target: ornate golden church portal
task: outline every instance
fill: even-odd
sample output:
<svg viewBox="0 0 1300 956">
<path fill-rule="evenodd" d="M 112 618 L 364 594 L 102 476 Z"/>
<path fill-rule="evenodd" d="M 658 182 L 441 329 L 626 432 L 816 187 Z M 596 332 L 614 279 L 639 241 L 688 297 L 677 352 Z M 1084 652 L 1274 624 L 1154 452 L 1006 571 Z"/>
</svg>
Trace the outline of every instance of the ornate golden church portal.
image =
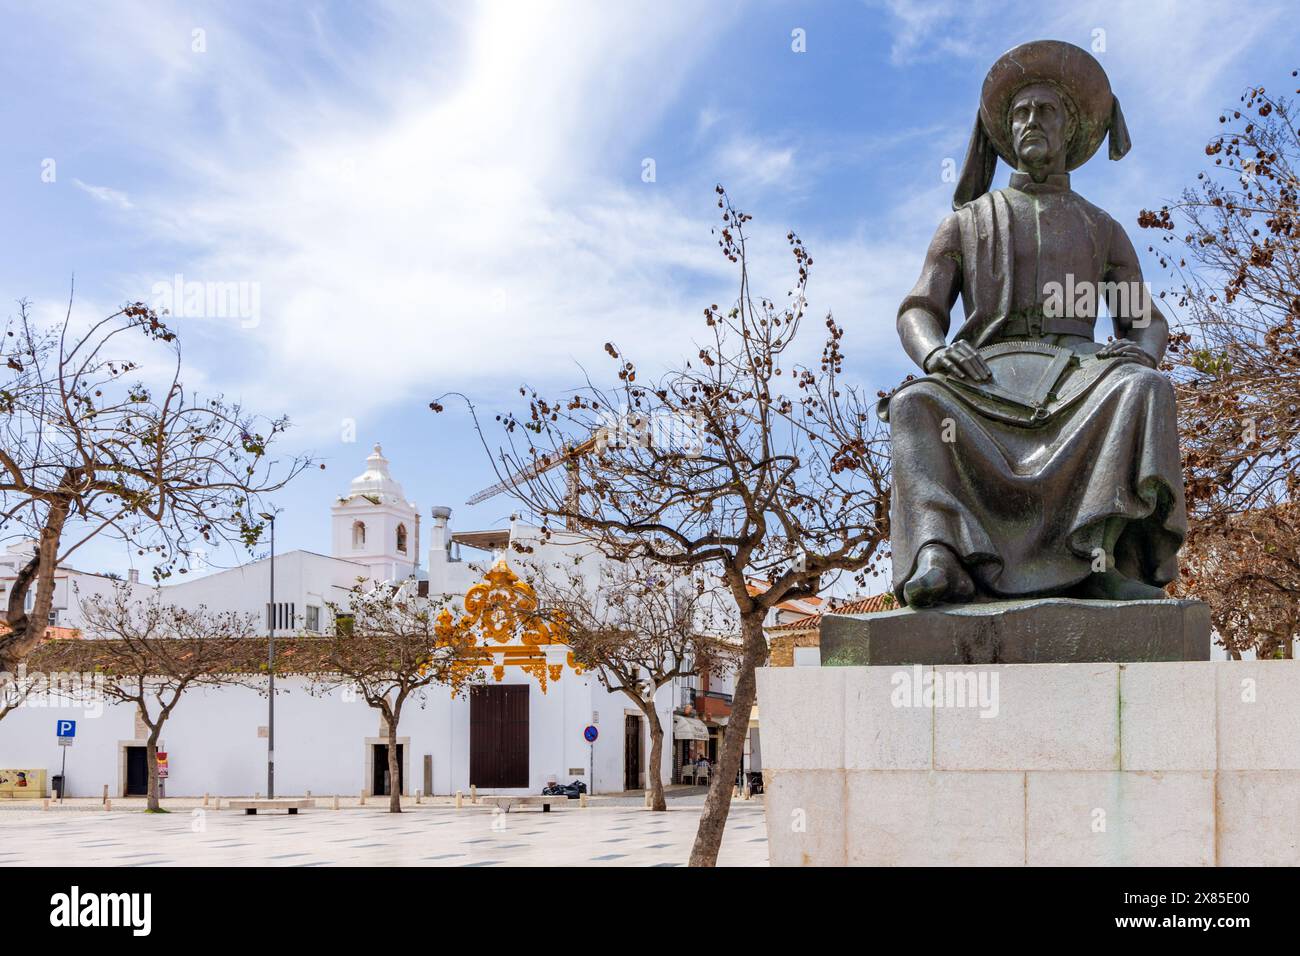
<svg viewBox="0 0 1300 956">
<path fill-rule="evenodd" d="M 549 683 L 560 680 L 566 666 L 578 674 L 583 673 L 564 640 L 562 622 L 548 619 L 538 613 L 538 600 L 533 586 L 518 577 L 504 559 L 499 559 L 486 573 L 483 580 L 468 589 L 463 603 L 464 613 L 457 618 L 447 607 L 439 613 L 436 624 L 436 635 L 447 641 L 470 633 L 474 637 L 476 650 L 474 665 L 491 669 L 495 682 L 503 681 L 507 667 L 517 667 L 536 678 L 544 694 Z"/>
</svg>

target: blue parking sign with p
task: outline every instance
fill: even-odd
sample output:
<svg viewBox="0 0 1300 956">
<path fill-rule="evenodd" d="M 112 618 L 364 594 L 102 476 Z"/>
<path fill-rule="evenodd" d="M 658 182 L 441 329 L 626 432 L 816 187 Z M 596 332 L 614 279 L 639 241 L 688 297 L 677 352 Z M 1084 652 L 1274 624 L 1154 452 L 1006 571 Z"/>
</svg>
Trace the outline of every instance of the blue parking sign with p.
<svg viewBox="0 0 1300 956">
<path fill-rule="evenodd" d="M 60 738 L 71 738 L 75 737 L 76 729 L 76 720 L 58 720 L 56 723 L 56 736 Z"/>
</svg>

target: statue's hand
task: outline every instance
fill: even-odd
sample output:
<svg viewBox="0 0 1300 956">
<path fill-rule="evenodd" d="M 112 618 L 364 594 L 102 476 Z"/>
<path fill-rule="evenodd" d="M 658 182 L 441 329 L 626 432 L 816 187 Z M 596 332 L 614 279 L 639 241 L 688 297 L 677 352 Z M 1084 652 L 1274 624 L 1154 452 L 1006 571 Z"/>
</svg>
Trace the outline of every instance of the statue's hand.
<svg viewBox="0 0 1300 956">
<path fill-rule="evenodd" d="M 927 358 L 924 371 L 929 372 L 943 372 L 958 378 L 967 378 L 977 381 L 986 381 L 992 378 L 992 371 L 977 350 L 968 341 L 960 340 L 935 351 Z"/>
<path fill-rule="evenodd" d="M 1141 362 L 1151 368 L 1156 368 L 1158 364 L 1156 359 L 1134 342 L 1126 338 L 1120 338 L 1107 343 L 1095 354 L 1099 358 L 1127 357 Z"/>
</svg>

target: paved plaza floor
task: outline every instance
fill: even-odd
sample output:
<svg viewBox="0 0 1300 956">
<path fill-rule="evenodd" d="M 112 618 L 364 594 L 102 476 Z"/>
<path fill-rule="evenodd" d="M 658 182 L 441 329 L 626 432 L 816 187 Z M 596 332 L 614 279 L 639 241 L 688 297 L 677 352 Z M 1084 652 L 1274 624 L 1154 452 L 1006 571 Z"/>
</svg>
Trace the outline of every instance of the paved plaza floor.
<svg viewBox="0 0 1300 956">
<path fill-rule="evenodd" d="M 125 866 L 683 866 L 687 863 L 703 800 L 673 800 L 667 812 L 655 813 L 638 806 L 607 804 L 580 808 L 575 801 L 543 814 L 539 808 L 515 809 L 506 814 L 485 806 L 413 805 L 397 816 L 376 805 L 330 810 L 328 800 L 319 801 L 323 807 L 291 816 L 281 812 L 247 816 L 238 811 L 175 804 L 168 814 L 147 814 L 135 809 L 96 810 L 91 803 L 42 810 L 40 806 L 6 807 L 0 813 L 0 867 L 28 865 Z M 719 859 L 720 866 L 767 866 L 767 839 L 761 798 L 733 802 Z"/>
</svg>

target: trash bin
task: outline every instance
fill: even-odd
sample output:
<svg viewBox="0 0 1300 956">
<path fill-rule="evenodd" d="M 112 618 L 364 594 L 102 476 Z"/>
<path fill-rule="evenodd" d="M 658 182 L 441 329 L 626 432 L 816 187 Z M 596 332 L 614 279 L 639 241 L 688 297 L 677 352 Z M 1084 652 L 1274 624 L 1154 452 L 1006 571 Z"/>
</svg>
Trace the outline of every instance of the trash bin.
<svg viewBox="0 0 1300 956">
<path fill-rule="evenodd" d="M 64 778 L 63 774 L 57 774 L 52 776 L 52 784 L 51 786 L 54 797 L 61 800 L 63 798 Z"/>
</svg>

